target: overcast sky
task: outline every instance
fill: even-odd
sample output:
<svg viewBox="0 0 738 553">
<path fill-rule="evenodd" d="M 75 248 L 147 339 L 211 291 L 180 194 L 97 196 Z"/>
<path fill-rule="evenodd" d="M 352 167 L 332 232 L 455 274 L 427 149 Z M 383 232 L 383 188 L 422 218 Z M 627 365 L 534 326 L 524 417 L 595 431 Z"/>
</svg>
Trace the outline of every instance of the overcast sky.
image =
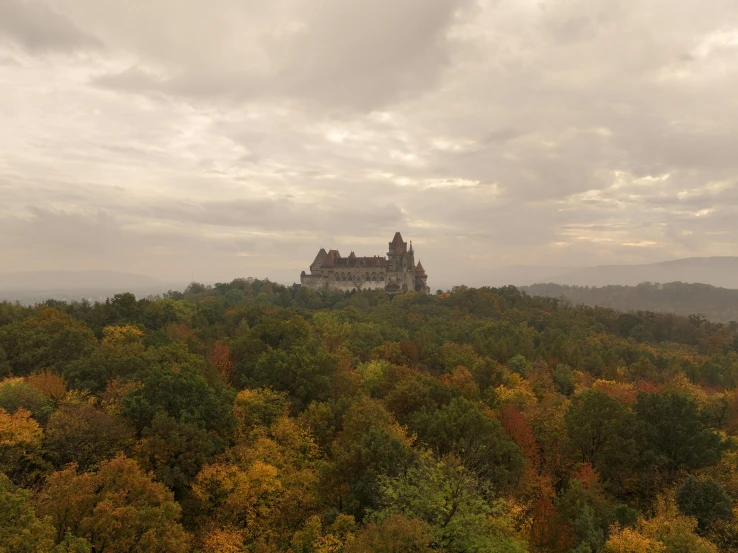
<svg viewBox="0 0 738 553">
<path fill-rule="evenodd" d="M 134 272 L 172 280 L 223 280 L 245 275 L 296 281 L 321 246 L 364 255 L 383 254 L 396 229 L 412 242 L 433 283 L 484 282 L 484 273 L 506 265 L 564 266 L 644 262 L 703 255 L 738 255 L 738 2 L 732 0 L 283 0 L 0 0 L 0 270 L 105 269 Z"/>
</svg>

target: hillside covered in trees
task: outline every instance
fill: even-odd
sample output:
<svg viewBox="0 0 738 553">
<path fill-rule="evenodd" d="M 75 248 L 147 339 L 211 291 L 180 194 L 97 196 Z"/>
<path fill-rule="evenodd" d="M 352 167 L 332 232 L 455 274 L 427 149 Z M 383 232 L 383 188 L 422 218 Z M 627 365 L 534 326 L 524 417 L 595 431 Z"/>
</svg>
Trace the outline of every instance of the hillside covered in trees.
<svg viewBox="0 0 738 553">
<path fill-rule="evenodd" d="M 644 310 L 685 315 L 699 314 L 713 321 L 724 322 L 738 321 L 738 290 L 715 287 L 706 284 L 677 282 L 659 283 L 644 282 L 636 286 L 620 286 L 612 285 L 600 287 L 572 286 L 549 283 L 521 287 L 521 290 L 531 295 L 564 298 L 575 304 L 607 307 L 623 311 Z"/>
<path fill-rule="evenodd" d="M 570 553 L 709 553 L 738 551 L 738 449 L 738 328 L 697 317 L 572 306 L 555 298 L 532 297 L 514 288 L 454 289 L 448 294 L 387 296 L 384 292 L 322 294 L 246 278 L 209 287 L 196 284 L 158 299 L 139 299 L 127 293 L 98 304 L 50 302 L 33 307 L 0 303 L 0 551 L 101 553 L 268 552 L 303 553 L 435 552 Z"/>
</svg>

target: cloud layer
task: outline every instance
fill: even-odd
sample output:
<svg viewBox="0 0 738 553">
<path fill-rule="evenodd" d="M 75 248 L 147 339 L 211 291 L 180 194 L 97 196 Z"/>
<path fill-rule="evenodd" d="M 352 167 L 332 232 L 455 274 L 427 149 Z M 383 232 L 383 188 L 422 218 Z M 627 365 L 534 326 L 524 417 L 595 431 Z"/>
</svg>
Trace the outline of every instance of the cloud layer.
<svg viewBox="0 0 738 553">
<path fill-rule="evenodd" d="M 293 281 L 322 245 L 369 255 L 383 252 L 395 229 L 411 240 L 435 284 L 484 283 L 485 275 L 504 265 L 578 265 L 641 262 L 700 255 L 738 255 L 738 5 L 733 0 L 624 2 L 569 0 L 320 1 L 150 0 L 135 7 L 121 0 L 7 0 L 0 5 L 0 253 L 5 270 L 94 268 L 135 271 L 164 278 L 224 279 L 250 275 Z"/>
</svg>

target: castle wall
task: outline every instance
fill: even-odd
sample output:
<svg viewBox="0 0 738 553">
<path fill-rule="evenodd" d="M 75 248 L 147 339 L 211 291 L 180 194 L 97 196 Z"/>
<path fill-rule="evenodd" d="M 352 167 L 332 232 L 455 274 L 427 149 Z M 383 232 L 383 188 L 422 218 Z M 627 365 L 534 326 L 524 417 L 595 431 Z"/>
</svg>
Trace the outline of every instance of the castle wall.
<svg viewBox="0 0 738 553">
<path fill-rule="evenodd" d="M 363 280 L 345 281 L 337 281 L 317 275 L 307 275 L 301 278 L 301 285 L 314 289 L 320 290 L 325 288 L 342 291 L 350 291 L 358 288 L 365 290 L 384 289 L 386 282 L 382 281 L 367 281 Z"/>
</svg>

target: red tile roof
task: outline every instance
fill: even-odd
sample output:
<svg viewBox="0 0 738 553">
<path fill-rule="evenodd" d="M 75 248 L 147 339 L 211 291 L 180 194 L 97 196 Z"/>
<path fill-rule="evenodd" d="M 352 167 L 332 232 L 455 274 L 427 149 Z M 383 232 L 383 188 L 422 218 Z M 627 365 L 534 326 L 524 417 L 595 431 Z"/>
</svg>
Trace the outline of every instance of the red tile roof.
<svg viewBox="0 0 738 553">
<path fill-rule="evenodd" d="M 364 257 L 359 257 L 354 255 L 353 257 L 335 259 L 333 266 L 338 267 L 354 268 L 361 267 L 370 267 L 385 268 L 387 263 L 386 258 L 382 256 Z"/>
<path fill-rule="evenodd" d="M 321 265 L 322 268 L 330 268 L 334 267 L 336 260 L 341 259 L 340 253 L 336 250 L 331 249 L 328 253 L 326 257 Z"/>
</svg>

